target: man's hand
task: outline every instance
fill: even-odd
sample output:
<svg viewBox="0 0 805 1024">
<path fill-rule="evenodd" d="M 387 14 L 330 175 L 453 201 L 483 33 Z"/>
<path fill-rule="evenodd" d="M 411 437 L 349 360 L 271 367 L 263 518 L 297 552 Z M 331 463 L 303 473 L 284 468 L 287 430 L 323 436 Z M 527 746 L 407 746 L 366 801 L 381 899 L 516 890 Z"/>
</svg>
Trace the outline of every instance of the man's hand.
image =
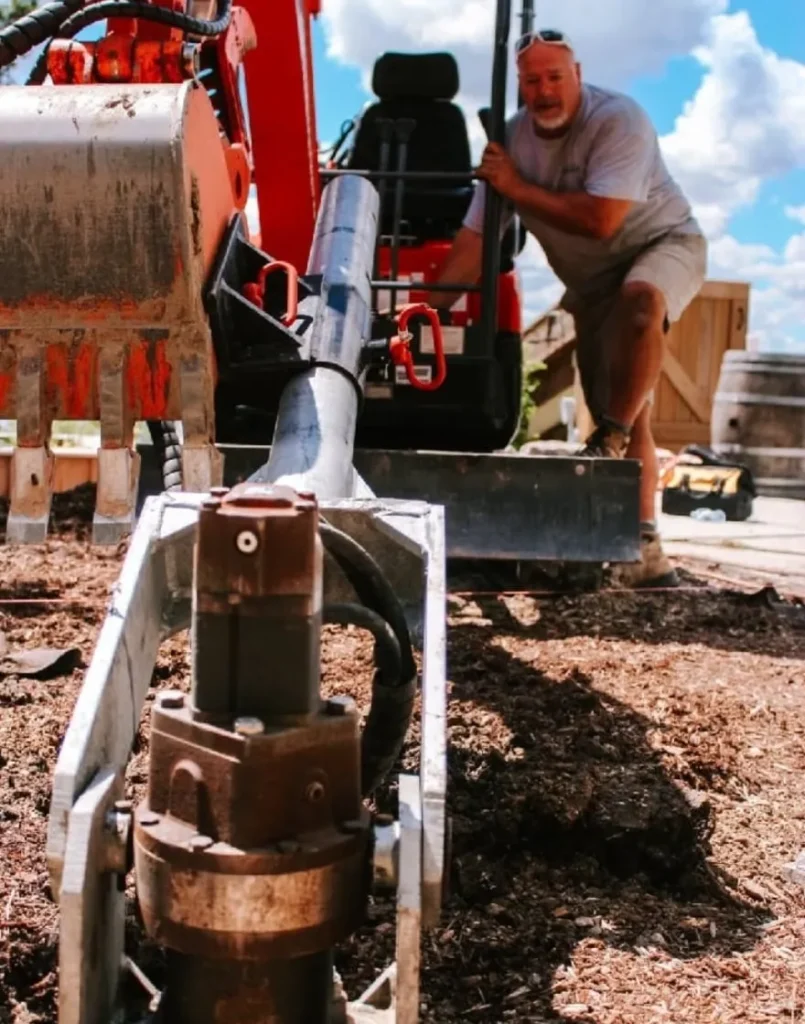
<svg viewBox="0 0 805 1024">
<path fill-rule="evenodd" d="M 491 142 L 486 145 L 478 172 L 479 177 L 486 181 L 497 191 L 506 198 L 513 200 L 522 188 L 523 182 L 511 158 L 501 144 Z"/>
</svg>

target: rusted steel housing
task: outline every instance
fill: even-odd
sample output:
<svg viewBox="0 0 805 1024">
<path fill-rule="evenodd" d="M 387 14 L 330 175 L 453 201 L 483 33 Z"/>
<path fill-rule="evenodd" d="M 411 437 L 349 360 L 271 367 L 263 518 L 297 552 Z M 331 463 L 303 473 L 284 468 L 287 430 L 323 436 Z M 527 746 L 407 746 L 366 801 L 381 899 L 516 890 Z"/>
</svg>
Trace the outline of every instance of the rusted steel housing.
<svg viewBox="0 0 805 1024">
<path fill-rule="evenodd" d="M 166 1017 L 176 1024 L 298 1022 L 326 1019 L 332 987 L 331 948 L 357 928 L 365 910 L 370 880 L 370 816 L 361 799 L 359 714 L 351 701 L 323 701 L 319 693 L 323 558 L 315 498 L 280 487 L 246 484 L 206 500 L 201 508 L 194 566 L 193 679 L 190 700 L 179 693 L 163 694 L 152 720 L 148 796 L 135 817 L 135 863 L 139 904 L 149 933 L 174 953 L 165 1002 Z"/>
</svg>

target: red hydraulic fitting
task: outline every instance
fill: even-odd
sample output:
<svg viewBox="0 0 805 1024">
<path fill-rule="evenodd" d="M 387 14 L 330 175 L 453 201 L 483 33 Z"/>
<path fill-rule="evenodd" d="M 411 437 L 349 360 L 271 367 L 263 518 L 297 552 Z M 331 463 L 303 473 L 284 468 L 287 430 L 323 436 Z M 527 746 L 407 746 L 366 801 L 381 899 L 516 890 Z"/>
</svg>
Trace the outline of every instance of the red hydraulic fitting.
<svg viewBox="0 0 805 1024">
<path fill-rule="evenodd" d="M 262 309 L 264 301 L 266 280 L 269 275 L 279 269 L 284 270 L 287 276 L 286 312 L 281 318 L 284 325 L 289 326 L 293 324 L 297 317 L 298 301 L 298 275 L 295 267 L 290 263 L 276 260 L 267 263 L 260 269 L 256 281 L 247 283 L 243 288 L 243 294 L 246 299 Z"/>
<path fill-rule="evenodd" d="M 415 388 L 426 391 L 432 391 L 441 387 L 446 378 L 446 364 L 441 326 L 437 311 L 425 303 L 415 303 L 403 306 L 396 319 L 399 330 L 399 334 L 390 340 L 389 351 L 392 360 L 395 364 L 404 366 L 409 383 Z M 422 382 L 416 377 L 413 360 L 409 345 L 412 336 L 408 329 L 408 322 L 413 315 L 424 315 L 428 320 L 432 329 L 434 349 L 436 360 L 436 378 L 430 382 Z"/>
</svg>

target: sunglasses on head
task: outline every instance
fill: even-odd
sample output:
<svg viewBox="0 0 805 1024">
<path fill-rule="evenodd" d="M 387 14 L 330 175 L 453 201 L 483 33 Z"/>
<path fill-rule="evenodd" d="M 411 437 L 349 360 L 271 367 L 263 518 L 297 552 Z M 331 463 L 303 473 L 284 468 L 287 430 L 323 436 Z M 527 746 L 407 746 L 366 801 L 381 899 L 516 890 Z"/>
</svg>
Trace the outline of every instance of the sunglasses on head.
<svg viewBox="0 0 805 1024">
<path fill-rule="evenodd" d="M 522 36 L 516 41 L 514 49 L 516 55 L 520 55 L 527 49 L 534 44 L 539 42 L 548 44 L 561 46 L 572 50 L 572 45 L 568 36 L 564 33 L 560 31 L 551 29 L 543 29 L 529 32 Z"/>
</svg>

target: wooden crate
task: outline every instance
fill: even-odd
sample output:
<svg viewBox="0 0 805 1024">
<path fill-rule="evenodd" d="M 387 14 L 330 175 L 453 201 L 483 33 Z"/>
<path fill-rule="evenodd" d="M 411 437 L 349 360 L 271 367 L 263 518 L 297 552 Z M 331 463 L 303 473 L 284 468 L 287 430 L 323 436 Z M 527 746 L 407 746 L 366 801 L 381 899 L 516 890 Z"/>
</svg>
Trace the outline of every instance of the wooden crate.
<svg viewBox="0 0 805 1024">
<path fill-rule="evenodd" d="M 657 446 L 676 451 L 689 444 L 709 444 L 711 410 L 724 352 L 728 349 L 746 349 L 750 286 L 741 282 L 708 281 L 669 334 L 662 376 L 656 391 L 652 422 Z M 582 436 L 588 436 L 591 426 L 577 377 L 573 384 L 567 377 L 575 372 L 575 345 L 570 318 L 561 311 L 553 310 L 538 319 L 524 334 L 526 358 L 542 359 L 547 365 L 542 384 L 534 396 L 538 407 L 531 418 L 531 435 L 544 437 L 561 436 L 558 409 L 562 395 L 576 395 L 577 423 Z"/>
<path fill-rule="evenodd" d="M 747 283 L 708 281 L 669 334 L 662 376 L 656 392 L 652 421 L 654 435 L 658 446 L 677 450 L 689 444 L 709 444 L 712 407 L 724 352 L 729 349 L 746 349 L 750 288 Z"/>
</svg>

